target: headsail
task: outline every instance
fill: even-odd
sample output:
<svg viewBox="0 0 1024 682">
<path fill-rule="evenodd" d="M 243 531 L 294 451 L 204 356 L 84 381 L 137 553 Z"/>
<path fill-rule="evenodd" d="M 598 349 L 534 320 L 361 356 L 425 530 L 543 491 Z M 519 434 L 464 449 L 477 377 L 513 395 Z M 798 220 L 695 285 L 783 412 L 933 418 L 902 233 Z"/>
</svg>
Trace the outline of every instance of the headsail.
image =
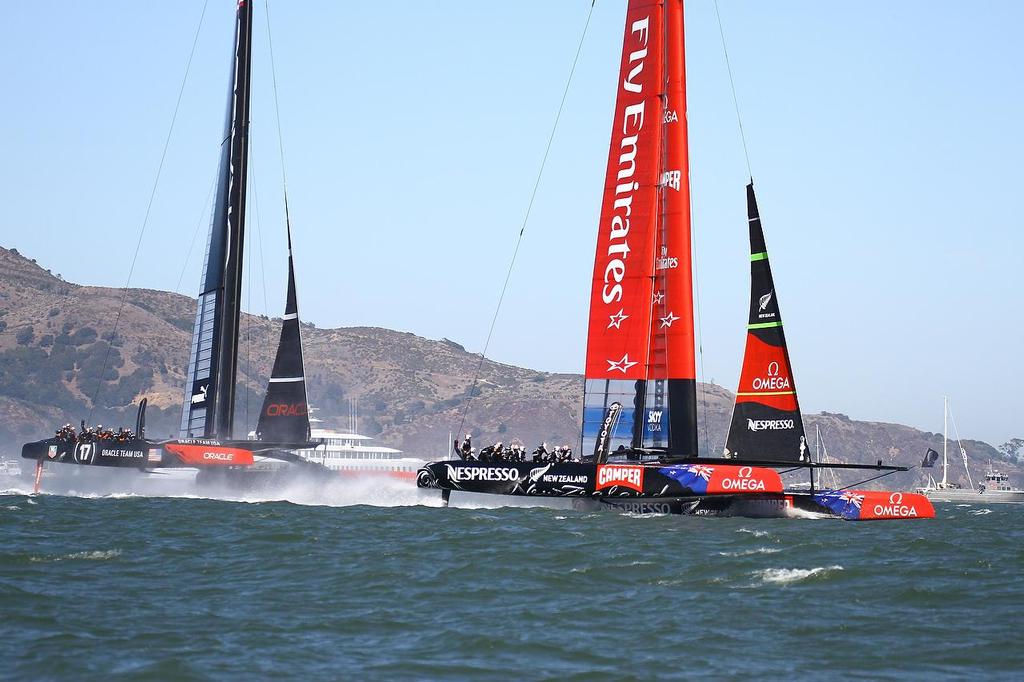
<svg viewBox="0 0 1024 682">
<path fill-rule="evenodd" d="M 305 443 L 309 438 L 310 432 L 299 321 L 290 232 L 290 225 L 288 231 L 288 284 L 286 305 L 277 353 L 256 430 L 258 439 L 280 443 Z"/>
<path fill-rule="evenodd" d="M 187 372 L 180 430 L 182 437 L 217 437 L 228 438 L 232 436 L 242 276 L 242 263 L 247 175 L 250 90 L 252 8 L 249 0 L 240 0 L 237 9 L 233 66 L 228 102 L 226 127 L 222 149 L 216 199 L 209 234 Z"/>
<path fill-rule="evenodd" d="M 779 308 L 752 182 L 747 187 L 748 217 L 751 252 L 751 295 L 746 346 L 736 400 L 725 451 L 726 456 L 749 460 L 808 461 L 807 446 Z"/>
<path fill-rule="evenodd" d="M 583 425 L 584 451 L 591 450 L 609 407 L 618 401 L 624 408 L 610 440 L 610 448 L 666 447 L 673 455 L 697 455 L 688 169 L 682 0 L 631 0 L 627 10 L 623 47 L 593 277 L 589 320 Z"/>
</svg>

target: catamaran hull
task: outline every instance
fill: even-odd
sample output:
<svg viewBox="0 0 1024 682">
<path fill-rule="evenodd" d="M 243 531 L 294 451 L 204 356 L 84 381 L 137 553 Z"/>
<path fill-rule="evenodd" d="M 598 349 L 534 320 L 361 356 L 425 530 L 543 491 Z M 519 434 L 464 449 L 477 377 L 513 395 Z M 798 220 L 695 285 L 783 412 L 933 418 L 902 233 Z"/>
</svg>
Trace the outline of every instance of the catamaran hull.
<svg viewBox="0 0 1024 682">
<path fill-rule="evenodd" d="M 57 438 L 52 438 L 24 444 L 21 457 L 29 459 L 71 464 L 111 467 L 124 467 L 141 468 L 160 464 L 162 457 L 158 446 L 145 439 L 115 440 L 99 440 L 83 442 L 74 442 Z"/>
<path fill-rule="evenodd" d="M 656 514 L 713 517 L 834 519 L 849 520 L 934 518 L 933 506 L 920 500 L 900 505 L 874 504 L 866 510 L 852 505 L 830 506 L 813 494 L 801 492 L 759 496 L 717 496 L 662 498 L 577 498 L 535 497 L 482 493 L 450 492 L 448 505 L 457 508 L 501 507 L 535 507 L 586 512 L 591 511 L 609 511 L 628 514 Z M 871 491 L 887 500 L 892 495 L 901 495 L 905 498 L 912 494 Z M 827 491 L 817 494 L 829 497 L 842 497 L 838 491 Z"/>
<path fill-rule="evenodd" d="M 854 490 L 834 490 L 786 492 L 777 473 L 769 469 L 745 466 L 686 464 L 607 465 L 583 463 L 535 464 L 450 461 L 430 463 L 420 470 L 417 479 L 418 488 L 442 490 L 451 506 L 535 506 L 583 510 L 606 509 L 625 513 L 782 518 L 816 517 L 855 520 L 933 518 L 935 509 L 925 496 L 914 493 Z"/>
<path fill-rule="evenodd" d="M 549 463 L 457 461 L 430 462 L 417 473 L 417 487 L 467 492 L 473 492 L 532 497 L 624 498 L 668 498 L 713 495 L 783 493 L 783 485 L 778 473 L 770 469 L 750 466 L 686 464 L 602 464 L 576 462 Z"/>
</svg>

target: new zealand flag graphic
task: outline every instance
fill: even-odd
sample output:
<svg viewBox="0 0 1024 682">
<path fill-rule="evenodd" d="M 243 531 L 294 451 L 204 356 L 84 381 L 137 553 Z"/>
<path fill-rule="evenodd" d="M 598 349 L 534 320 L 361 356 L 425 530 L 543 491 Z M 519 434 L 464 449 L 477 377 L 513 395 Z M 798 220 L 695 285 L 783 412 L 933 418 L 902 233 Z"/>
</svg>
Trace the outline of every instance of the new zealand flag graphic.
<svg viewBox="0 0 1024 682">
<path fill-rule="evenodd" d="M 671 466 L 659 468 L 659 473 L 667 477 L 675 480 L 694 494 L 701 495 L 707 494 L 708 484 L 714 471 L 712 467 L 704 465 L 682 465 L 680 466 Z"/>
<path fill-rule="evenodd" d="M 858 520 L 861 515 L 861 510 L 865 496 L 853 491 L 826 491 L 814 495 L 814 501 L 830 510 L 845 519 L 852 520 Z"/>
</svg>

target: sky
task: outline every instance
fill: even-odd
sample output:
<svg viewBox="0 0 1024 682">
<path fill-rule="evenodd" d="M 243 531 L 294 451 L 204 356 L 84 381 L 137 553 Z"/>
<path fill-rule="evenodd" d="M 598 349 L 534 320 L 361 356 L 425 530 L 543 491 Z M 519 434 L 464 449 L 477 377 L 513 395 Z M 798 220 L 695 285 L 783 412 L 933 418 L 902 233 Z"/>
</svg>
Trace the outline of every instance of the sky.
<svg viewBox="0 0 1024 682">
<path fill-rule="evenodd" d="M 1021 293 L 1024 214 L 1020 209 L 1024 51 L 1024 2 L 1006 1 L 868 0 L 856 3 L 719 1 L 722 22 L 802 408 L 942 430 L 942 396 L 948 394 L 961 435 L 998 444 L 1024 433 Z M 591 5 L 589 0 L 460 1 L 361 3 L 313 1 L 269 4 L 301 316 L 321 327 L 380 326 L 458 342 L 481 351 Z M 208 0 L 148 223 L 141 229 L 205 0 L 64 2 L 4 4 L 0 9 L 0 241 L 77 283 L 124 287 L 135 245 L 143 234 L 132 285 L 196 295 L 223 124 L 235 0 Z M 597 0 L 488 353 L 496 361 L 550 371 L 581 372 L 590 284 L 626 2 Z M 686 21 L 691 173 L 701 328 L 700 377 L 735 389 L 741 360 L 749 287 L 744 188 L 748 175 L 713 0 L 689 0 Z M 280 316 L 286 275 L 282 189 L 265 0 L 257 0 L 253 74 L 252 158 L 245 309 Z"/>
</svg>

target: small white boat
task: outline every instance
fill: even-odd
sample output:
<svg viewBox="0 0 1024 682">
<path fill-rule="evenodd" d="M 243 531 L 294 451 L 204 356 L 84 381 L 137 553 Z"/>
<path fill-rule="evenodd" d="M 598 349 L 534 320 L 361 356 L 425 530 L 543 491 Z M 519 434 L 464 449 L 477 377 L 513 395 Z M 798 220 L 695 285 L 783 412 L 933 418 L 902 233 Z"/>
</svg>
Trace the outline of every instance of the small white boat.
<svg viewBox="0 0 1024 682">
<path fill-rule="evenodd" d="M 1006 503 L 1024 503 L 1024 489 L 1014 488 L 1010 483 L 1007 475 L 993 468 L 990 463 L 984 482 L 974 486 L 968 465 L 967 453 L 962 444 L 954 421 L 954 431 L 957 436 L 957 443 L 963 462 L 969 487 L 949 481 L 948 442 L 948 425 L 951 418 L 948 398 L 944 398 L 944 421 L 942 467 L 942 479 L 937 481 L 929 475 L 928 485 L 918 490 L 934 502 L 945 502 L 975 504 Z"/>
</svg>

